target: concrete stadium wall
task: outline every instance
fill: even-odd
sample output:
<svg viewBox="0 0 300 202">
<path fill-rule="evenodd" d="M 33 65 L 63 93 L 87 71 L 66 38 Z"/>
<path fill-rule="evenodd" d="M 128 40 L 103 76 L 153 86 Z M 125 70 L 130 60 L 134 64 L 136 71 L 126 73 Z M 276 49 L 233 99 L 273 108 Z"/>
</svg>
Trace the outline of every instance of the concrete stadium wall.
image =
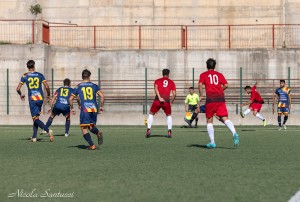
<svg viewBox="0 0 300 202">
<path fill-rule="evenodd" d="M 147 67 L 149 79 L 153 80 L 161 76 L 161 70 L 166 67 L 171 69 L 171 75 L 172 79 L 183 80 L 191 80 L 192 76 L 192 68 L 195 67 L 195 76 L 197 81 L 200 72 L 205 71 L 205 61 L 210 57 L 216 58 L 218 63 L 218 70 L 222 72 L 229 79 L 239 79 L 239 68 L 244 67 L 244 79 L 272 79 L 287 78 L 287 67 L 291 66 L 291 79 L 296 79 L 300 78 L 299 60 L 300 50 L 296 49 L 268 50 L 241 50 L 219 51 L 208 50 L 202 51 L 98 51 L 83 49 L 60 48 L 43 45 L 0 45 L 0 89 L 1 93 L 0 102 L 0 124 L 31 124 L 30 114 L 27 102 L 21 102 L 15 90 L 19 82 L 21 75 L 27 70 L 25 65 L 28 59 L 34 59 L 36 62 L 37 71 L 44 73 L 47 79 L 51 81 L 51 68 L 54 68 L 55 76 L 54 80 L 62 80 L 67 77 L 73 80 L 73 86 L 81 79 L 81 71 L 86 68 L 92 70 L 92 79 L 97 81 L 97 73 L 99 66 L 101 69 L 101 80 L 144 80 L 144 68 Z M 124 105 L 112 104 L 105 105 L 106 112 L 103 116 L 102 124 L 143 124 L 142 104 L 138 106 L 128 104 Z M 261 124 L 255 119 L 241 119 L 236 115 L 236 104 L 227 103 L 231 116 L 234 117 L 237 124 Z M 183 124 L 182 117 L 184 113 L 182 103 L 177 103 L 174 107 L 174 124 Z M 8 68 L 10 73 L 9 82 L 9 93 L 10 115 L 6 115 L 6 70 Z M 297 121 L 300 116 L 300 106 L 294 104 L 293 109 L 293 120 L 289 123 L 299 124 Z M 263 108 L 262 113 L 269 117 L 274 117 L 271 113 L 271 105 L 266 104 Z M 127 94 L 122 91 L 112 92 L 104 90 L 104 94 L 109 95 L 113 93 Z M 159 121 L 155 123 L 165 123 L 164 117 L 161 112 L 158 117 L 162 122 Z M 188 91 L 181 90 L 177 94 L 184 96 Z M 149 96 L 148 110 L 153 97 Z M 78 117 L 71 122 L 74 124 L 78 123 Z M 192 83 L 188 81 L 184 87 L 189 87 Z M 125 115 L 127 118 L 129 113 L 131 119 L 124 120 Z M 276 118 L 269 123 L 276 124 Z M 26 93 L 26 87 L 24 87 L 22 92 Z M 152 85 L 148 87 L 151 93 Z M 46 119 L 47 115 L 43 115 L 43 119 Z M 54 123 L 63 124 L 63 121 Z M 230 83 L 231 87 L 236 84 Z M 59 120 L 64 120 L 61 116 Z M 250 85 L 253 83 L 246 83 Z"/>
<path fill-rule="evenodd" d="M 69 23 L 70 22 L 82 25 L 128 25 L 137 24 L 141 25 L 164 24 L 181 25 L 186 24 L 263 24 L 298 23 L 300 12 L 300 2 L 297 0 L 240 0 L 211 0 L 209 1 L 179 0 L 87 0 L 28 0 L 0 0 L 0 19 L 31 19 L 33 17 L 28 8 L 36 2 L 40 3 L 43 9 L 43 13 L 40 17 L 49 21 Z"/>
</svg>

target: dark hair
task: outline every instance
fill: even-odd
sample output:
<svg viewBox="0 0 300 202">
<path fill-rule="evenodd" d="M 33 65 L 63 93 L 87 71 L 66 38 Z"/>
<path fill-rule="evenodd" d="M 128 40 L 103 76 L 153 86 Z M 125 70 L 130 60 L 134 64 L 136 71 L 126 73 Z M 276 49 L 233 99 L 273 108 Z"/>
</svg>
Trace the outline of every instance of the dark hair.
<svg viewBox="0 0 300 202">
<path fill-rule="evenodd" d="M 27 67 L 28 69 L 36 67 L 35 66 L 35 62 L 33 60 L 29 60 L 27 63 Z"/>
<path fill-rule="evenodd" d="M 190 87 L 189 89 L 193 89 L 194 91 L 194 87 Z"/>
<path fill-rule="evenodd" d="M 170 72 L 170 70 L 168 69 L 163 69 L 162 72 L 163 76 L 168 76 Z"/>
<path fill-rule="evenodd" d="M 249 86 L 245 86 L 244 90 L 251 89 L 251 87 Z"/>
<path fill-rule="evenodd" d="M 216 60 L 215 60 L 211 58 L 210 58 L 206 61 L 207 67 L 207 69 L 215 69 L 216 64 Z"/>
<path fill-rule="evenodd" d="M 82 71 L 82 79 L 87 79 L 91 76 L 91 72 L 88 70 L 86 69 Z"/>
<path fill-rule="evenodd" d="M 70 86 L 71 80 L 67 78 L 65 80 L 64 78 L 63 84 L 64 82 L 64 86 Z"/>
<path fill-rule="evenodd" d="M 281 82 L 285 83 L 285 80 L 280 80 L 280 84 Z"/>
</svg>

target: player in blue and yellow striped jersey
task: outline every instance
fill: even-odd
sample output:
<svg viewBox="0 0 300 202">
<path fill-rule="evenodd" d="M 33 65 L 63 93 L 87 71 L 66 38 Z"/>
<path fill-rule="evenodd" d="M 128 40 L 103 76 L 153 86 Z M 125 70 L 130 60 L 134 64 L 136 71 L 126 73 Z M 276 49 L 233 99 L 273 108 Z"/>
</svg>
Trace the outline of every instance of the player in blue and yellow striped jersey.
<svg viewBox="0 0 300 202">
<path fill-rule="evenodd" d="M 35 71 L 35 63 L 32 59 L 27 62 L 27 67 L 29 71 L 29 72 L 25 73 L 21 78 L 21 80 L 16 90 L 18 94 L 19 94 L 22 101 L 25 101 L 25 95 L 21 93 L 21 89 L 24 83 L 25 85 L 26 83 L 28 90 L 28 98 L 31 114 L 33 121 L 33 134 L 31 140 L 32 142 L 36 142 L 36 138 L 38 129 L 39 126 L 42 130 L 45 130 L 49 135 L 50 141 L 53 142 L 54 140 L 53 134 L 52 130 L 49 130 L 39 118 L 41 111 L 44 99 L 42 84 L 45 86 L 47 94 L 47 98 L 49 101 L 50 91 L 50 90 L 46 80 L 43 74 L 40 73 Z"/>
<path fill-rule="evenodd" d="M 74 115 L 76 113 L 73 106 L 73 98 L 79 96 L 81 103 L 80 121 L 80 125 L 84 139 L 89 143 L 88 149 L 93 150 L 97 149 L 93 142 L 89 133 L 88 130 L 98 136 L 98 145 L 101 145 L 103 142 L 103 133 L 98 130 L 96 126 L 98 110 L 98 106 L 96 98 L 97 98 L 97 95 L 101 97 L 100 109 L 99 112 L 102 113 L 103 111 L 104 100 L 104 96 L 101 91 L 99 86 L 91 82 L 90 81 L 91 72 L 88 70 L 83 70 L 82 75 L 83 82 L 78 85 L 74 90 L 69 100 L 71 110 Z"/>
<path fill-rule="evenodd" d="M 288 115 L 291 109 L 292 100 L 291 96 L 291 92 L 290 88 L 285 86 L 285 80 L 280 80 L 280 87 L 276 89 L 274 96 L 273 109 L 273 113 L 275 108 L 276 102 L 277 104 L 278 120 L 279 130 L 282 130 L 282 126 L 284 129 L 288 129 L 286 127 L 286 123 L 288 119 Z M 281 117 L 283 113 L 284 115 L 284 120 L 282 125 L 281 121 Z M 278 100 L 278 104 L 277 102 Z"/>
<path fill-rule="evenodd" d="M 52 99 L 50 103 L 50 107 L 51 109 L 47 112 L 50 113 L 51 111 L 51 114 L 46 124 L 46 127 L 50 127 L 55 116 L 59 116 L 61 114 L 66 117 L 65 130 L 65 135 L 67 138 L 69 134 L 70 122 L 70 112 L 69 99 L 72 93 L 73 93 L 73 89 L 70 87 L 71 83 L 71 80 L 67 78 L 63 81 L 64 86 L 61 87 L 56 90 Z"/>
</svg>

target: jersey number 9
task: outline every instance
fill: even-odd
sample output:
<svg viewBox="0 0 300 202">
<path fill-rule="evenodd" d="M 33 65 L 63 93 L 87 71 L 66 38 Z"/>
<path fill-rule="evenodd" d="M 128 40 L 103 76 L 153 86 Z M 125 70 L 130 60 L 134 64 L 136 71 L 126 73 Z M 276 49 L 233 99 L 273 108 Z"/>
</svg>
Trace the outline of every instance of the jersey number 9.
<svg viewBox="0 0 300 202">
<path fill-rule="evenodd" d="M 28 85 L 29 89 L 35 89 L 39 88 L 39 78 L 37 77 L 33 77 L 35 78 L 30 77 L 29 79 L 28 77 L 29 84 Z"/>
<path fill-rule="evenodd" d="M 163 83 L 163 87 L 167 87 L 168 85 L 168 80 L 164 80 Z"/>
<path fill-rule="evenodd" d="M 84 87 L 80 90 L 83 92 L 84 100 L 92 100 L 93 98 L 93 89 L 90 87 Z"/>
</svg>

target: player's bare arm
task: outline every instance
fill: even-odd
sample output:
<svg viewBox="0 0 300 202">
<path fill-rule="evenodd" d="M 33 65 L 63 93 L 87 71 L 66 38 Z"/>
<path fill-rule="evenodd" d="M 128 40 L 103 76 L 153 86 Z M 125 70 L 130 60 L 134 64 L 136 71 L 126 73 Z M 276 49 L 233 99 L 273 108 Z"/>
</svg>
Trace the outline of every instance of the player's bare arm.
<svg viewBox="0 0 300 202">
<path fill-rule="evenodd" d="M 25 101 L 25 95 L 21 93 L 21 89 L 23 85 L 22 83 L 19 83 L 16 89 L 17 93 L 19 94 L 22 101 Z"/>
<path fill-rule="evenodd" d="M 104 96 L 102 92 L 103 91 L 98 91 L 97 93 L 99 97 L 100 95 L 100 106 L 99 113 L 103 113 L 104 101 Z"/>
<path fill-rule="evenodd" d="M 48 100 L 46 101 L 49 101 L 50 97 L 50 89 L 48 84 L 47 81 L 44 81 L 43 84 L 46 90 L 47 94 L 47 98 Z"/>
<path fill-rule="evenodd" d="M 258 82 L 256 81 L 254 85 L 255 86 L 257 86 Z"/>
<path fill-rule="evenodd" d="M 202 100 L 203 96 L 202 98 L 203 94 L 203 88 L 202 90 L 203 83 L 200 82 L 198 85 L 199 95 L 199 107 Z"/>
<path fill-rule="evenodd" d="M 277 104 L 278 95 L 275 93 L 274 92 L 273 99 L 273 105 L 272 112 L 274 115 L 275 108 L 276 102 Z"/>
<path fill-rule="evenodd" d="M 289 112 L 291 110 L 292 106 L 292 98 L 290 93 L 289 95 Z"/>
<path fill-rule="evenodd" d="M 154 91 L 155 89 L 155 94 L 156 94 L 160 102 L 165 102 L 165 101 L 160 95 L 160 93 L 159 93 L 157 84 L 155 84 Z"/>
<path fill-rule="evenodd" d="M 228 88 L 228 84 L 226 84 L 222 85 L 223 92 L 224 91 Z"/>
<path fill-rule="evenodd" d="M 172 96 L 170 104 L 172 105 L 176 97 L 176 90 L 172 90 L 172 92 L 171 90 Z"/>
<path fill-rule="evenodd" d="M 79 111 L 81 108 L 81 104 L 80 97 L 78 95 L 76 98 L 78 106 Z"/>
<path fill-rule="evenodd" d="M 74 108 L 73 103 L 74 95 L 71 95 L 69 99 L 70 108 L 74 116 L 76 113 L 76 112 Z"/>
<path fill-rule="evenodd" d="M 243 104 L 241 104 L 241 108 L 242 107 L 252 104 L 254 100 L 249 100 L 249 101 Z"/>
<path fill-rule="evenodd" d="M 57 97 L 56 93 L 51 100 L 50 103 L 50 110 L 49 108 L 48 113 L 50 113 L 57 98 Z"/>
</svg>

